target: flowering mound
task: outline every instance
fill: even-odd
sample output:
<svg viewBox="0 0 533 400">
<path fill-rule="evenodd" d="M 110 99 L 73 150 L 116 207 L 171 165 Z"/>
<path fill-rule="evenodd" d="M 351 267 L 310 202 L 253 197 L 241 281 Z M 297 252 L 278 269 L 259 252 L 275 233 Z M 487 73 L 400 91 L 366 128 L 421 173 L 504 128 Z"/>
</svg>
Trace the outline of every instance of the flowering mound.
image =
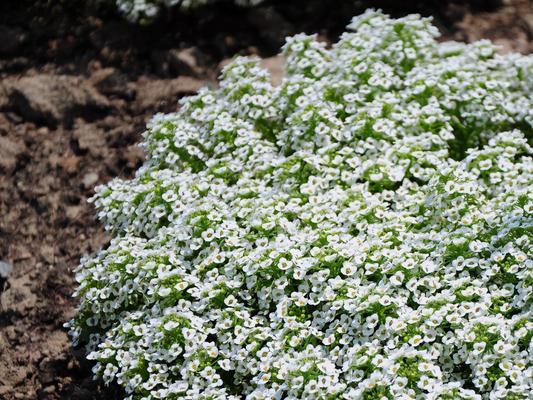
<svg viewBox="0 0 533 400">
<path fill-rule="evenodd" d="M 149 20 L 155 17 L 159 13 L 162 8 L 178 7 L 182 9 L 189 9 L 223 1 L 224 0 L 116 0 L 117 7 L 129 20 L 134 22 L 142 20 Z M 253 6 L 262 2 L 264 0 L 233 0 L 233 2 L 240 6 Z"/>
<path fill-rule="evenodd" d="M 93 200 L 106 227 L 117 235 L 108 248 L 83 261 L 78 271 L 80 308 L 70 325 L 75 341 L 87 344 L 97 375 L 124 386 L 130 399 L 527 399 L 532 390 L 532 302 L 533 266 L 531 257 L 533 170 L 530 145 L 533 129 L 533 57 L 495 54 L 490 42 L 437 44 L 437 32 L 428 20 L 413 16 L 394 20 L 376 11 L 354 18 L 347 33 L 330 49 L 310 35 L 290 38 L 284 47 L 286 78 L 274 88 L 256 60 L 240 59 L 226 67 L 218 90 L 202 89 L 197 96 L 186 98 L 177 114 L 157 115 L 148 126 L 143 145 L 149 158 L 132 181 L 115 180 L 99 188 Z"/>
</svg>

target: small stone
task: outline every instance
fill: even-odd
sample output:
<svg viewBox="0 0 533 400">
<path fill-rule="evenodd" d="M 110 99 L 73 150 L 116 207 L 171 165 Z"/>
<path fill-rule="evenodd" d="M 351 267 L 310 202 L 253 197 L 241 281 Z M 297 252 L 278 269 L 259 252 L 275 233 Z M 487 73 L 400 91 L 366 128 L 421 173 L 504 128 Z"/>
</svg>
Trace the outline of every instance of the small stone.
<svg viewBox="0 0 533 400">
<path fill-rule="evenodd" d="M 0 278 L 2 278 L 7 279 L 11 274 L 13 269 L 12 265 L 4 261 L 0 261 Z"/>
<path fill-rule="evenodd" d="M 55 248 L 52 246 L 45 244 L 43 245 L 42 245 L 40 249 L 41 255 L 45 262 L 49 264 L 54 264 L 55 262 Z"/>
<path fill-rule="evenodd" d="M 84 188 L 88 189 L 94 186 L 98 180 L 99 178 L 98 174 L 94 172 L 90 172 L 86 174 L 85 174 L 82 180 L 82 185 L 83 183 Z"/>
<path fill-rule="evenodd" d="M 81 206 L 70 206 L 66 208 L 66 215 L 68 219 L 72 221 L 77 219 L 76 218 L 82 213 L 83 209 L 83 207 Z"/>
<path fill-rule="evenodd" d="M 56 389 L 54 385 L 50 385 L 50 386 L 45 387 L 42 392 L 45 394 L 49 395 L 55 393 Z"/>
</svg>

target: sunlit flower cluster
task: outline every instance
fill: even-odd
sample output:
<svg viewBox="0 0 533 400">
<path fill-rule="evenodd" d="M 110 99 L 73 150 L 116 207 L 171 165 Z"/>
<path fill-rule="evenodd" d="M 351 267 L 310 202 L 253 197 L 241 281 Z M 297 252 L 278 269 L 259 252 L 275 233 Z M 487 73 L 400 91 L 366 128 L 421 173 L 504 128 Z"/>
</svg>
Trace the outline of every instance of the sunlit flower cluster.
<svg viewBox="0 0 533 400">
<path fill-rule="evenodd" d="M 189 9 L 223 1 L 225 0 L 116 0 L 116 3 L 119 10 L 122 13 L 132 22 L 143 21 L 149 21 L 158 15 L 161 9 L 175 7 L 183 9 Z M 240 6 L 253 6 L 262 2 L 264 0 L 233 0 L 234 3 Z"/>
<path fill-rule="evenodd" d="M 256 60 L 239 58 L 224 69 L 219 89 L 203 89 L 195 96 L 184 99 L 178 113 L 154 116 L 142 142 L 148 158 L 132 181 L 116 180 L 99 188 L 93 200 L 100 218 L 115 235 L 110 245 L 95 255 L 83 259 L 77 275 L 81 305 L 70 326 L 75 342 L 86 344 L 97 375 L 124 386 L 129 399 L 352 399 L 387 400 L 528 399 L 532 392 L 532 299 L 533 163 L 530 143 L 533 131 L 533 56 L 498 55 L 488 41 L 467 44 L 435 42 L 438 33 L 428 20 L 416 16 L 394 19 L 370 10 L 353 21 L 337 43 L 329 47 L 312 36 L 299 35 L 289 39 L 284 48 L 286 78 L 276 87 Z"/>
</svg>

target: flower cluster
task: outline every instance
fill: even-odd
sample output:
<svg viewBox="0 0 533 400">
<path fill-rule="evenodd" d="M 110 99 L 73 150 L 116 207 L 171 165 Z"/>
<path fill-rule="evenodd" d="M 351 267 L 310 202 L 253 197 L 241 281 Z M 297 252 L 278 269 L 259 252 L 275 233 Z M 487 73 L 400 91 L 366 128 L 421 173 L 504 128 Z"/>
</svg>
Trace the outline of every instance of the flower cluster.
<svg viewBox="0 0 533 400">
<path fill-rule="evenodd" d="M 130 21 L 134 22 L 153 19 L 160 12 L 162 8 L 178 7 L 182 9 L 189 9 L 202 6 L 213 3 L 223 1 L 221 0 L 115 0 L 119 11 L 125 15 Z M 262 2 L 264 0 L 233 0 L 238 6 L 253 6 Z"/>
<path fill-rule="evenodd" d="M 93 200 L 100 218 L 115 235 L 110 245 L 92 257 L 84 258 L 77 272 L 79 313 L 69 324 L 75 343 L 86 343 L 97 375 L 124 386 L 129 399 L 352 399 L 387 400 L 528 399 L 532 392 L 533 170 L 531 140 L 533 132 L 533 56 L 499 55 L 488 41 L 469 44 L 435 42 L 438 33 L 428 20 L 415 15 L 393 20 L 379 12 L 369 11 L 354 19 L 338 42 L 330 47 L 308 35 L 290 37 L 284 48 L 286 77 L 276 87 L 254 59 L 239 58 L 224 69 L 219 89 L 202 89 L 197 95 L 184 99 L 178 113 L 154 116 L 142 142 L 148 158 L 132 181 L 116 180 L 99 188 Z"/>
</svg>

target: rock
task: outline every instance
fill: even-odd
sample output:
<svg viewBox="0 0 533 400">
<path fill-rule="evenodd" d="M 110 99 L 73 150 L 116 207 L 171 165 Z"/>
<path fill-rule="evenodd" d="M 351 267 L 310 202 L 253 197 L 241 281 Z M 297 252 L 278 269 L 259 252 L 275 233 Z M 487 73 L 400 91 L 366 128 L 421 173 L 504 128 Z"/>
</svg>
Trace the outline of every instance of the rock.
<svg viewBox="0 0 533 400">
<path fill-rule="evenodd" d="M 271 83 L 275 86 L 277 86 L 281 84 L 284 74 L 284 57 L 280 55 L 276 56 L 262 59 L 260 63 L 261 66 L 269 71 Z"/>
<path fill-rule="evenodd" d="M 28 36 L 26 32 L 16 27 L 9 27 L 0 25 L 0 55 L 7 55 L 12 54 L 18 50 L 27 40 Z"/>
<path fill-rule="evenodd" d="M 0 261 L 0 278 L 8 279 L 11 274 L 13 269 L 12 265 L 4 261 Z"/>
<path fill-rule="evenodd" d="M 0 137 L 0 172 L 4 171 L 7 175 L 12 172 L 16 166 L 17 160 L 20 154 L 24 152 L 25 148 L 23 143 L 11 138 L 7 137 Z"/>
<path fill-rule="evenodd" d="M 108 108 L 109 104 L 108 100 L 103 96 L 88 82 L 81 78 L 63 75 L 42 75 L 24 77 L 18 80 L 10 79 L 3 82 L 3 89 L 9 100 L 9 105 L 18 111 L 25 119 L 37 122 L 44 122 L 51 125 L 56 125 L 60 123 L 70 124 L 75 116 L 88 116 Z"/>
<path fill-rule="evenodd" d="M 79 206 L 72 206 L 66 207 L 65 213 L 67 218 L 71 221 L 75 221 L 82 212 L 83 211 L 83 207 L 78 205 Z"/>
<path fill-rule="evenodd" d="M 190 77 L 181 76 L 174 79 L 148 80 L 138 80 L 137 87 L 136 107 L 142 110 L 151 109 L 149 110 L 157 109 L 169 101 L 172 101 L 181 96 L 194 93 L 203 86 L 204 86 L 206 82 Z"/>
<path fill-rule="evenodd" d="M 50 131 L 48 127 L 41 127 L 37 129 L 36 133 L 40 135 L 48 135 Z"/>
<path fill-rule="evenodd" d="M 82 185 L 87 189 L 91 188 L 98 181 L 99 177 L 97 173 L 93 172 L 88 172 L 90 173 L 85 174 L 82 180 Z"/>
<path fill-rule="evenodd" d="M 11 274 L 13 269 L 12 265 L 6 262 L 2 261 L 0 261 L 0 296 L 6 289 L 8 279 Z M 0 298 L 0 308 L 1 306 L 1 296 Z"/>
<path fill-rule="evenodd" d="M 56 389 L 54 385 L 49 385 L 51 386 L 48 386 L 43 389 L 42 390 L 42 394 L 47 395 L 51 395 L 55 393 L 56 391 Z M 52 374 L 52 379 L 49 381 L 52 382 L 53 380 L 53 376 Z M 41 381 L 45 382 L 44 380 Z"/>
</svg>

